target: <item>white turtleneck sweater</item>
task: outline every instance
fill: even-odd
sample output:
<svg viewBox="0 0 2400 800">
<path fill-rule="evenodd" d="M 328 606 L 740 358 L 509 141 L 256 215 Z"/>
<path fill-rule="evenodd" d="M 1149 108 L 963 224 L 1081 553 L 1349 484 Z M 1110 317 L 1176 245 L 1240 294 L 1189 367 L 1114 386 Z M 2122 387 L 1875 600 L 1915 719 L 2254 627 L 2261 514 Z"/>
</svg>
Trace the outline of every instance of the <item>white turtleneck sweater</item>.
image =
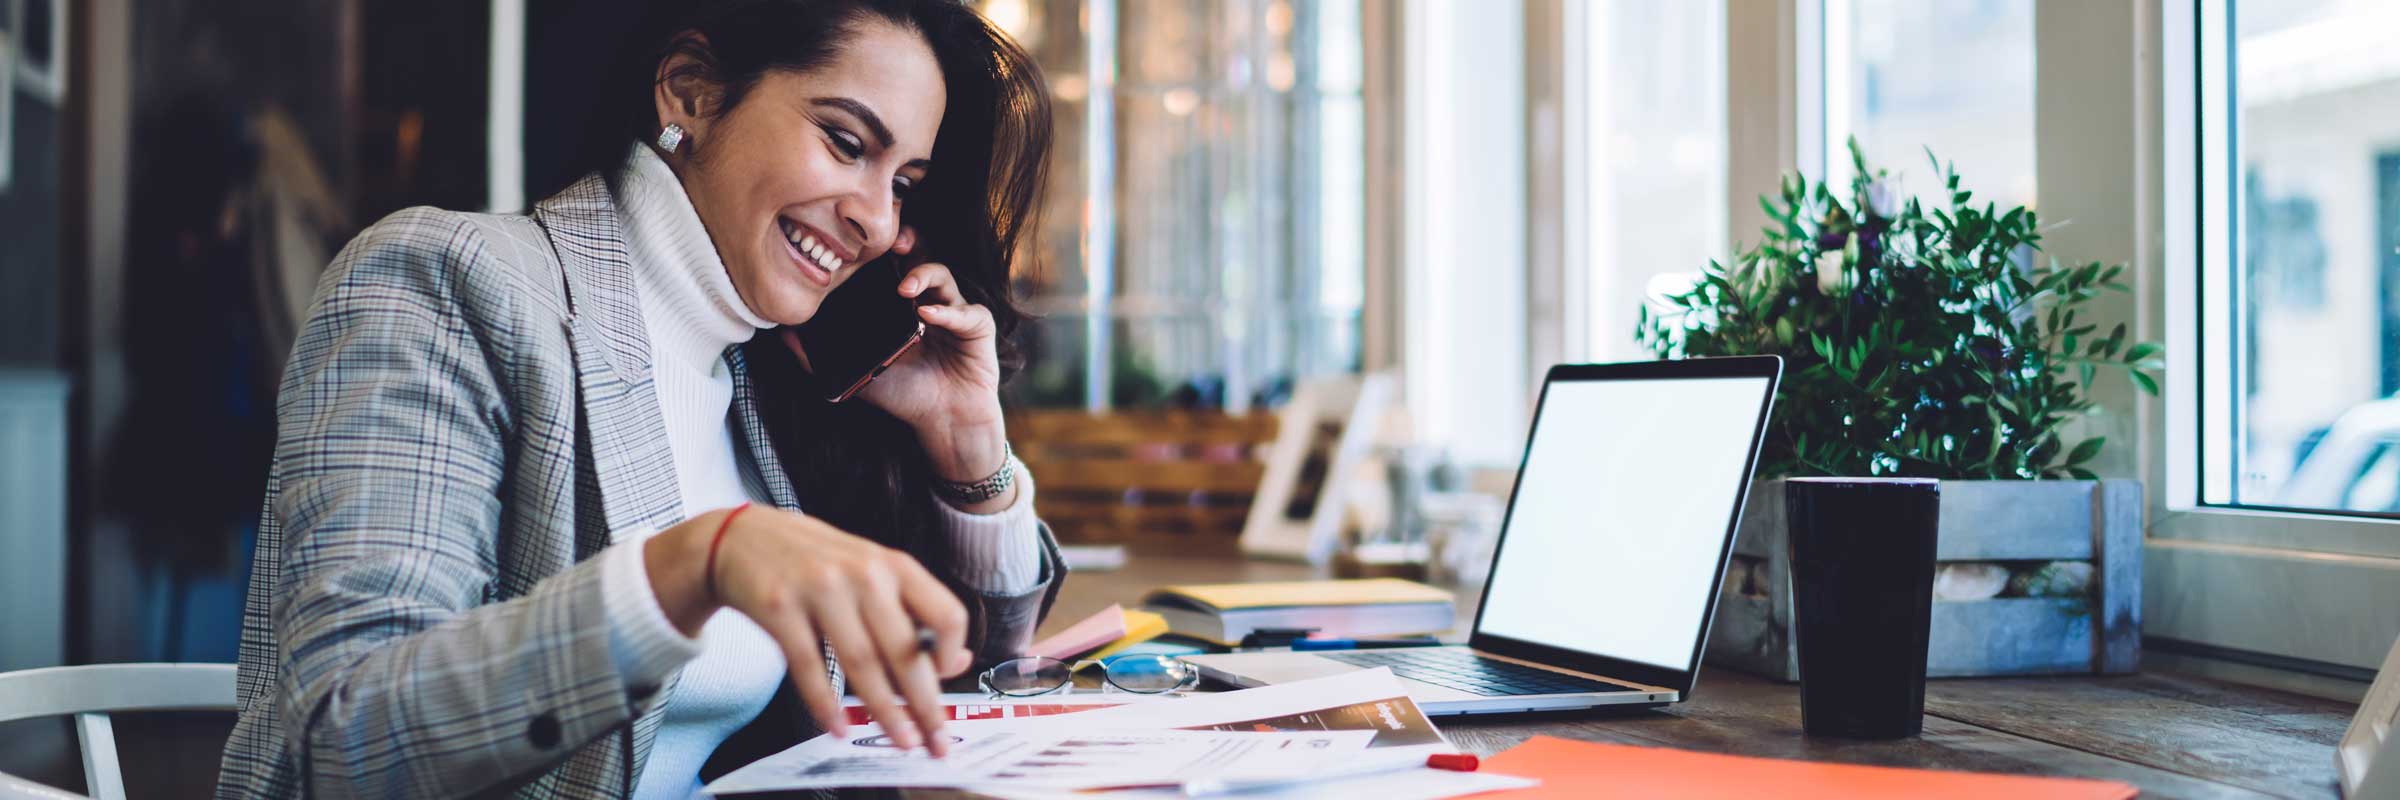
<svg viewBox="0 0 2400 800">
<path fill-rule="evenodd" d="M 767 504 L 762 482 L 738 459 L 736 422 L 730 415 L 733 383 L 723 354 L 773 324 L 757 317 L 741 299 L 673 170 L 645 145 L 636 145 L 616 202 L 628 244 L 639 303 L 650 339 L 654 385 L 671 448 L 684 518 L 749 502 Z M 656 685 L 680 667 L 682 675 L 671 695 L 635 794 L 636 798 L 684 798 L 699 792 L 698 769 L 725 739 L 758 716 L 787 673 L 780 647 L 749 618 L 729 608 L 707 621 L 699 638 L 685 637 L 667 620 L 649 583 L 640 543 L 656 532 L 627 531 L 601 555 L 611 654 L 630 685 Z M 1019 475 L 1019 495 L 1010 508 L 990 515 L 971 515 L 930 498 L 943 512 L 963 582 L 982 592 L 1019 593 L 1032 589 L 1040 574 L 1040 552 L 1029 476 Z"/>
</svg>

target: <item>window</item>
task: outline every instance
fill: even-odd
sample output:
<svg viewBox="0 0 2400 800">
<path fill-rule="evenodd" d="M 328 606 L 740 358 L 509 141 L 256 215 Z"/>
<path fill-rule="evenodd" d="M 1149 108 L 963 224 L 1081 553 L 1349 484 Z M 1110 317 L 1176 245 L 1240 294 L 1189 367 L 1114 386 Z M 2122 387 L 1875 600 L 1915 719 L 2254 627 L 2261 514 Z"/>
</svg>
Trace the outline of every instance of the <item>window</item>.
<svg viewBox="0 0 2400 800">
<path fill-rule="evenodd" d="M 1364 139 L 1361 8 L 1357 0 L 1262 0 L 1234 3 L 1104 0 L 982 0 L 982 9 L 1029 48 L 1051 81 L 1057 136 L 1043 229 L 1032 244 L 1046 268 L 1019 281 L 1038 320 L 1023 333 L 1031 371 L 1012 386 L 1016 403 L 1103 408 L 1171 403 L 1242 410 L 1259 401 L 1274 405 L 1300 380 L 1358 369 L 1364 286 Z"/>
<path fill-rule="evenodd" d="M 1589 355 L 1599 362 L 1647 358 L 1632 339 L 1636 298 L 1688 288 L 1709 260 L 1728 255 L 1726 187 L 1725 8 L 1718 0 L 1691 0 L 1663 3 L 1646 0 L 1608 0 L 1582 6 L 1583 86 L 1585 192 L 1578 222 L 1588 271 Z M 1735 231 L 1733 235 L 1755 240 L 1756 231 Z"/>
<path fill-rule="evenodd" d="M 2144 646 L 2193 644 L 2221 657 L 2305 672 L 2355 679 L 2368 675 L 2400 627 L 2400 527 L 2400 438 L 2392 424 L 2383 362 L 2400 356 L 2384 322 L 2400 272 L 2389 256 L 2394 243 L 2388 156 L 2400 138 L 2400 115 L 2380 106 L 2400 98 L 2400 65 L 2381 35 L 2400 19 L 2400 6 L 2353 0 L 2168 0 L 2161 5 L 2158 171 L 2158 196 L 2160 248 L 2154 260 L 2169 361 L 2165 396 L 2145 434 L 2155 497 L 2145 555 Z M 2291 620 L 2341 620 L 2340 626 L 2292 625 Z M 2226 591 L 2227 587 L 2279 587 L 2274 591 Z"/>
<path fill-rule="evenodd" d="M 2231 333 L 2203 339 L 2201 357 L 2201 501 L 2211 505 L 2390 515 L 2400 491 L 2400 464 L 2388 447 L 2400 434 L 2400 49 L 2390 45 L 2390 32 L 2400 25 L 2400 7 L 2380 0 L 2242 0 L 2216 28 L 2202 26 L 2202 236 L 2223 235 L 2216 258 L 2202 257 L 2202 327 Z"/>
<path fill-rule="evenodd" d="M 1925 150 L 1953 165 L 1976 196 L 2003 205 L 2033 206 L 2035 194 L 2033 0 L 1824 0 L 1826 163 L 1832 184 L 1846 184 L 1852 169 L 1846 142 L 1854 136 L 1871 163 L 1901 176 L 1904 188 L 1929 203 L 1946 201 Z"/>
</svg>

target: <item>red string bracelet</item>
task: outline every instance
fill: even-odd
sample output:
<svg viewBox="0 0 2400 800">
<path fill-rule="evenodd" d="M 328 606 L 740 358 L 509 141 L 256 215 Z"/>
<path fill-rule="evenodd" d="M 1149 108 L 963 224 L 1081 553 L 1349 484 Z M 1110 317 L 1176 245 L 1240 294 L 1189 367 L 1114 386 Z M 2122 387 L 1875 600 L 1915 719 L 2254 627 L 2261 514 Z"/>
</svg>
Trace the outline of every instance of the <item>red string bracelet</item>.
<svg viewBox="0 0 2400 800">
<path fill-rule="evenodd" d="M 753 504 L 745 502 L 730 511 L 721 521 L 712 538 L 708 551 L 706 563 L 705 584 L 711 604 L 722 602 L 718 593 L 714 567 L 719 548 L 734 519 Z"/>
</svg>

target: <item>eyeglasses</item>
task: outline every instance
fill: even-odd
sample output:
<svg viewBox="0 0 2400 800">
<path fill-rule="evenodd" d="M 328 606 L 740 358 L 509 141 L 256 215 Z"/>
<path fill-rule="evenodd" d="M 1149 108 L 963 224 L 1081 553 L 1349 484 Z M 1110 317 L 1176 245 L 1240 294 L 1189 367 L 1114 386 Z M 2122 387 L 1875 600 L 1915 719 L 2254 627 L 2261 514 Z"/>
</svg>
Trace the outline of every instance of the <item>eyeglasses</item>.
<svg viewBox="0 0 2400 800">
<path fill-rule="evenodd" d="M 1188 689 L 1198 684 L 1200 676 L 1197 669 L 1171 656 L 1128 654 L 1104 660 L 1070 662 L 1039 656 L 1022 657 L 1000 662 L 979 675 L 979 688 L 997 697 L 1029 697 L 1058 692 L 1072 685 L 1074 673 L 1097 663 L 1103 670 L 1106 687 L 1133 693 L 1159 694 Z"/>
</svg>

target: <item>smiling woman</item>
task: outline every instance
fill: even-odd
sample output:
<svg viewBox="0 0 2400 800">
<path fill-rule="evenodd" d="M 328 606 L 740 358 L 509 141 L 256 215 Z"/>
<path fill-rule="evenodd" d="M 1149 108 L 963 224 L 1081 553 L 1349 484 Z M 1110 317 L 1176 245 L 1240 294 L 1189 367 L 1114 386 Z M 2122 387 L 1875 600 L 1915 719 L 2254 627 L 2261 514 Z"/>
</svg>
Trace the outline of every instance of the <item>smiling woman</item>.
<svg viewBox="0 0 2400 800">
<path fill-rule="evenodd" d="M 838 695 L 849 688 L 901 746 L 941 751 L 938 680 L 1018 652 L 1049 606 L 1061 574 L 1052 537 L 1033 514 L 1032 482 L 1008 450 L 997 396 L 1018 315 L 1007 294 L 1014 250 L 1042 176 L 1050 121 L 1038 71 L 1007 37 L 956 0 L 727 0 L 662 4 L 603 88 L 581 179 L 520 217 L 408 209 L 366 230 L 335 259 L 282 382 L 275 452 L 241 649 L 241 716 L 221 767 L 222 796 L 356 795 L 689 796 L 709 777 L 843 723 Z M 822 402 L 793 336 L 756 334 L 816 320 L 864 270 L 879 270 L 927 336 L 851 403 Z"/>
</svg>

